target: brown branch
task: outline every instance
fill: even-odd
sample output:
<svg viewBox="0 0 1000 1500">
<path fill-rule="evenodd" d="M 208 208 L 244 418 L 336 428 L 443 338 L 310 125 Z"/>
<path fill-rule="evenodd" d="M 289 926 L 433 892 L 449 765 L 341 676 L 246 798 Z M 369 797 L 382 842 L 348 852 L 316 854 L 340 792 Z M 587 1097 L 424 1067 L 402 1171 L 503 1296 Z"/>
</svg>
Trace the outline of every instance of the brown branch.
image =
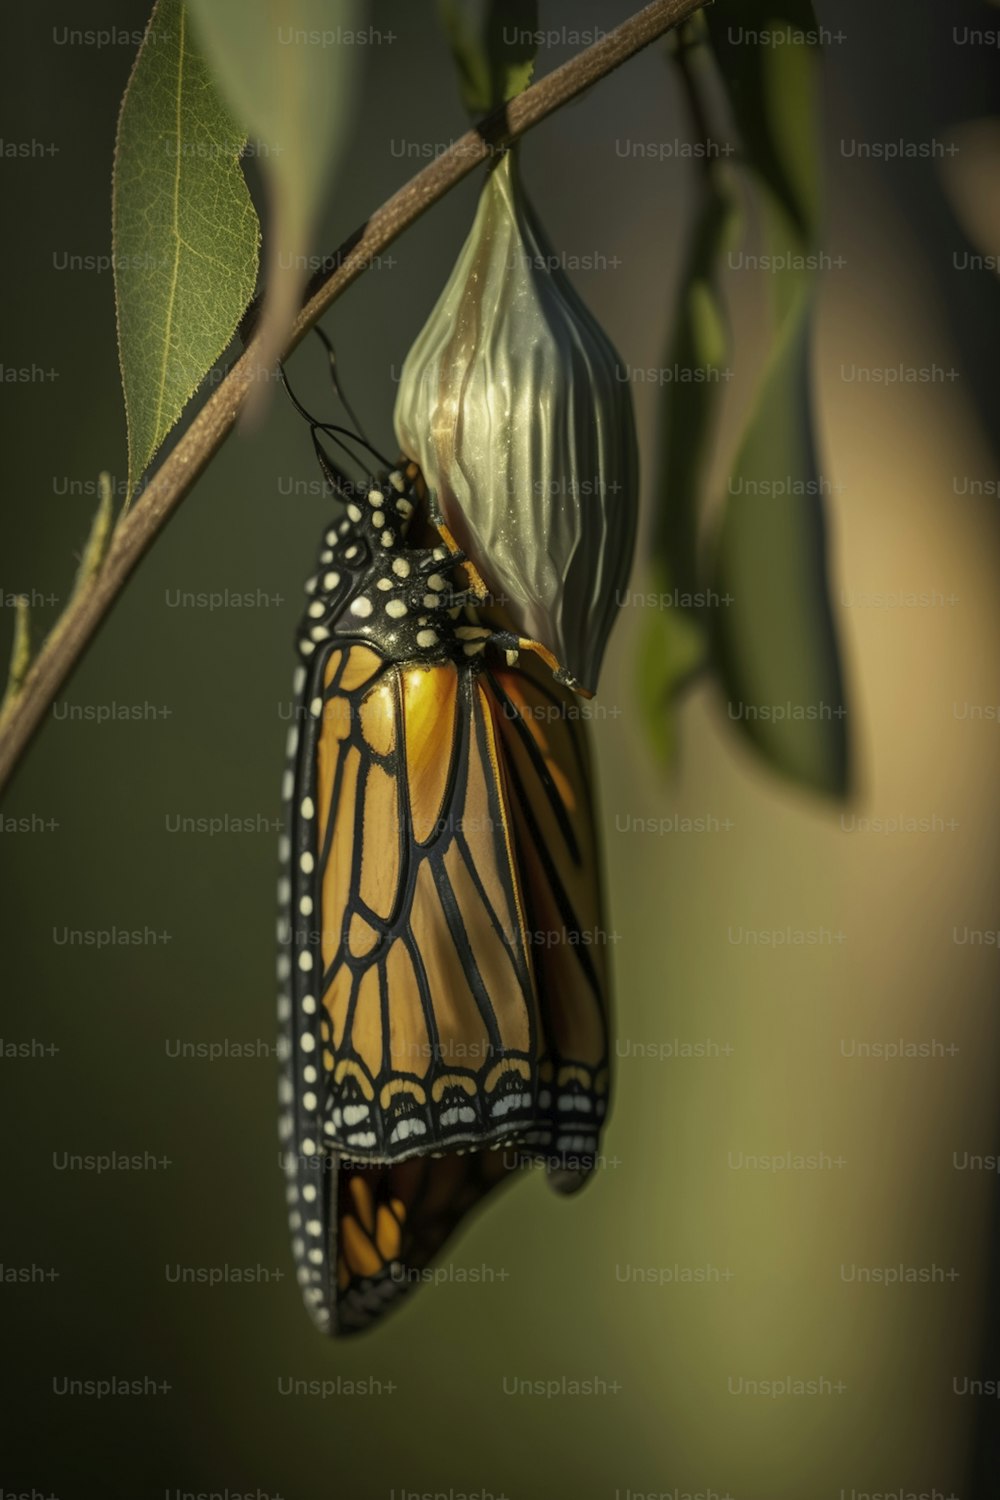
<svg viewBox="0 0 1000 1500">
<path fill-rule="evenodd" d="M 143 494 L 118 525 L 103 566 L 56 623 L 0 723 L 0 788 L 6 783 L 40 723 L 140 559 L 232 429 L 256 379 L 258 360 L 255 338 L 148 482 Z M 363 229 L 352 235 L 311 282 L 285 351 L 290 353 L 317 320 L 385 248 L 471 171 L 662 35 L 700 9 L 706 0 L 655 0 L 608 35 L 549 74 L 470 131 L 415 176 L 370 217 Z"/>
</svg>

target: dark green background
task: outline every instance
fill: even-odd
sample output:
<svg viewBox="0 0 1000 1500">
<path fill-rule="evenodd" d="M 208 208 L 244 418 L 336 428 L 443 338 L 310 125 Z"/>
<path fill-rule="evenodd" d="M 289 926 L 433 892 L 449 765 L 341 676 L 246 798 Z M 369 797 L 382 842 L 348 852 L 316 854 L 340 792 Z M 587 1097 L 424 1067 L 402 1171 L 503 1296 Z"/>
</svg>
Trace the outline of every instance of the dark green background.
<svg viewBox="0 0 1000 1500">
<path fill-rule="evenodd" d="M 302 425 L 282 404 L 226 446 L 138 571 L 58 705 L 149 705 L 160 712 L 130 723 L 47 722 L 5 801 L 3 832 L 3 1039 L 59 1049 L 1 1061 L 3 1266 L 52 1269 L 56 1279 L 0 1286 L 7 1435 L 0 1447 L 0 1485 L 64 1497 L 224 1490 L 301 1497 L 437 1490 L 511 1496 L 716 1493 L 742 1500 L 808 1500 L 899 1488 L 968 1497 L 991 1494 L 990 1409 L 955 1393 L 954 1378 L 1000 1375 L 989 1350 L 992 1187 L 989 1174 L 954 1171 L 954 1153 L 995 1151 L 996 951 L 955 944 L 953 930 L 997 928 L 995 722 L 961 718 L 954 703 L 996 703 L 995 498 L 962 498 L 950 478 L 997 474 L 978 415 L 989 410 L 998 328 L 996 282 L 953 271 L 951 250 L 965 246 L 936 163 L 858 165 L 841 154 L 842 138 L 924 140 L 988 111 L 989 50 L 953 44 L 953 25 L 997 26 L 988 6 L 914 5 L 887 15 L 853 0 L 820 16 L 847 37 L 829 48 L 830 246 L 848 265 L 828 278 L 816 352 L 822 435 L 841 488 L 832 500 L 838 590 L 951 590 L 960 604 L 908 609 L 841 608 L 860 776 L 858 817 L 938 816 L 957 828 L 879 838 L 844 829 L 835 811 L 788 792 L 761 770 L 709 695 L 697 693 L 686 714 L 680 779 L 664 785 L 647 757 L 632 686 L 640 611 L 625 610 L 605 672 L 598 738 L 622 1043 L 606 1170 L 578 1201 L 558 1202 L 539 1179 L 517 1185 L 459 1240 L 447 1265 L 492 1268 L 492 1283 L 430 1286 L 368 1339 L 331 1346 L 306 1321 L 290 1269 L 274 1126 L 273 983 L 275 836 L 295 619 L 328 503 L 280 491 L 314 474 Z M 142 6 L 39 3 L 6 16 L 0 112 L 4 141 L 54 143 L 56 155 L 3 160 L 3 364 L 55 370 L 57 378 L 4 385 L 3 651 L 15 592 L 65 596 L 96 500 L 97 471 L 126 467 L 111 275 L 56 269 L 62 255 L 107 255 L 114 118 L 135 48 L 56 45 L 61 27 L 142 29 Z M 599 264 L 573 277 L 630 366 L 660 365 L 693 173 L 689 163 L 620 156 L 614 143 L 683 138 L 680 98 L 657 46 L 540 128 L 525 147 L 525 171 L 553 243 Z M 371 22 L 396 40 L 358 51 L 363 100 L 321 239 L 330 249 L 423 162 L 394 155 L 400 141 L 446 144 L 465 127 L 447 53 L 426 5 L 377 4 Z M 395 377 L 468 229 L 478 188 L 469 180 L 424 218 L 328 318 L 353 402 L 378 443 L 389 445 Z M 886 391 L 845 383 L 838 370 L 849 360 L 955 364 L 962 377 L 946 386 Z M 840 1041 L 905 1037 L 959 1046 L 942 1059 L 850 1064 Z M 844 1283 L 841 1264 L 954 1266 L 943 1285 L 884 1288 Z M 846 1166 L 781 1176 L 733 1170 L 730 1152 L 842 1155 Z M 54 1381 L 116 1377 L 163 1380 L 167 1393 L 102 1400 L 56 1395 Z M 782 951 L 734 944 L 734 928 L 842 930 L 845 942 Z M 731 1379 L 842 1380 L 842 1394 L 772 1400 L 731 1395 Z M 164 1267 L 268 1267 L 269 1281 L 218 1288 L 171 1284 Z M 131 1173 L 56 1170 L 63 1151 L 167 1157 L 170 1165 Z M 765 289 L 759 279 L 733 275 L 734 324 L 749 364 Z M 549 1399 L 504 1394 L 509 1379 L 596 1378 L 619 1390 Z M 280 1396 L 281 1378 L 391 1381 L 381 1396 Z M 620 4 L 543 5 L 543 25 L 611 28 L 630 8 Z M 63 929 L 165 932 L 169 940 L 101 951 L 60 944 Z M 173 816 L 259 819 L 261 831 L 211 837 L 167 832 Z M 251 609 L 169 608 L 174 590 L 263 593 Z M 615 1268 L 717 1267 L 708 1284 L 623 1282 Z M 172 1043 L 251 1043 L 262 1056 L 214 1061 L 169 1058 Z M 635 387 L 645 472 L 651 474 L 658 392 Z M 636 833 L 635 818 L 709 817 L 710 832 Z M 636 1057 L 635 1046 L 708 1041 L 708 1057 Z M 731 440 L 751 385 L 742 365 L 722 437 Z M 578 49 L 543 47 L 540 72 Z"/>
</svg>

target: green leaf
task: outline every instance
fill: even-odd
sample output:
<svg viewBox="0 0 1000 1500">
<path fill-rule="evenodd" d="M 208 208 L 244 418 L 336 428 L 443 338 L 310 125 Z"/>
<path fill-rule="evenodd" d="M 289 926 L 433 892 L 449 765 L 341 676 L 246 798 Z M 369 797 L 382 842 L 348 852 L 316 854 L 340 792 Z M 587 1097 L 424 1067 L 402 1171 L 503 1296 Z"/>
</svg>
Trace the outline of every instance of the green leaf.
<svg viewBox="0 0 1000 1500">
<path fill-rule="evenodd" d="M 654 754 L 664 768 L 672 767 L 677 755 L 678 743 L 676 696 L 682 687 L 694 680 L 704 665 L 707 646 L 704 629 L 696 615 L 670 604 L 658 607 L 653 603 L 650 607 L 639 638 L 637 665 L 637 690 L 640 709 Z M 669 573 L 655 566 L 650 577 L 652 598 L 670 598 L 673 594 Z"/>
<path fill-rule="evenodd" d="M 191 17 L 224 97 L 256 147 L 259 167 L 267 189 L 271 208 L 266 235 L 265 297 L 259 329 L 261 365 L 268 369 L 281 354 L 298 310 L 302 288 L 316 261 L 314 240 L 319 212 L 325 204 L 343 149 L 367 32 L 358 33 L 358 0 L 255 0 L 188 0 Z"/>
<path fill-rule="evenodd" d="M 655 751 L 664 764 L 673 761 L 676 745 L 676 695 L 703 667 L 708 656 L 711 601 L 701 583 L 698 541 L 699 519 L 730 351 L 729 331 L 719 283 L 719 262 L 738 231 L 740 214 L 729 170 L 716 156 L 704 159 L 701 208 L 682 271 L 672 325 L 673 336 L 664 367 L 671 377 L 665 381 L 656 493 L 658 498 L 651 540 L 651 582 L 653 599 L 643 631 L 639 667 L 640 699 Z"/>
<path fill-rule="evenodd" d="M 238 161 L 244 138 L 221 101 L 203 57 L 194 42 L 182 0 L 158 0 L 124 95 L 118 124 L 113 185 L 113 242 L 120 359 L 128 423 L 129 495 L 206 373 L 228 344 L 254 291 L 260 226 Z"/>
<path fill-rule="evenodd" d="M 472 116 L 486 115 L 525 89 L 531 81 L 537 49 L 538 0 L 438 0 L 439 14 L 448 37 L 458 73 L 463 104 Z"/>
<path fill-rule="evenodd" d="M 741 38 L 733 38 L 732 13 L 713 5 L 702 12 L 743 147 L 744 160 L 760 186 L 777 199 L 802 242 L 814 243 L 818 240 L 821 190 L 818 84 L 820 48 L 807 37 L 820 35 L 811 0 L 741 0 L 739 14 Z M 756 33 L 765 38 L 755 45 L 745 38 Z"/>
<path fill-rule="evenodd" d="M 829 795 L 843 797 L 847 788 L 846 708 L 837 641 L 828 592 L 824 510 L 812 432 L 809 393 L 809 319 L 811 295 L 805 295 L 785 320 L 757 398 L 756 409 L 734 469 L 717 541 L 714 588 L 734 602 L 716 613 L 713 646 L 727 703 L 727 712 L 774 767 L 797 782 Z M 775 481 L 789 489 L 785 494 L 746 494 L 746 486 Z"/>
<path fill-rule="evenodd" d="M 810 329 L 816 290 L 820 165 L 817 95 L 818 51 L 800 35 L 818 30 L 809 0 L 745 0 L 739 13 L 743 30 L 771 33 L 770 41 L 756 46 L 730 40 L 728 26 L 718 14 L 708 13 L 708 25 L 761 212 L 765 253 L 787 267 L 768 276 L 772 300 L 772 342 L 747 426 L 739 446 L 719 524 L 711 576 L 711 588 L 733 601 L 713 614 L 712 646 L 729 713 L 773 767 L 802 785 L 841 798 L 848 787 L 847 716 L 838 646 L 828 590 L 824 504 L 812 420 Z"/>
</svg>

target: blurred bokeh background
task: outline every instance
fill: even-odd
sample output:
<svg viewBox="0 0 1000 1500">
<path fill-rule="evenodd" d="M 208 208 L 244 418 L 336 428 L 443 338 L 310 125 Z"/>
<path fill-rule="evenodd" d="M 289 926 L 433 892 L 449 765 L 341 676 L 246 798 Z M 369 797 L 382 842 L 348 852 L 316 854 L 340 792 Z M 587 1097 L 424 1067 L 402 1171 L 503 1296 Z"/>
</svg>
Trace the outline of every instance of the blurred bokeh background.
<svg viewBox="0 0 1000 1500">
<path fill-rule="evenodd" d="M 447 1254 L 448 1275 L 365 1340 L 326 1344 L 305 1319 L 290 1267 L 274 1123 L 273 964 L 276 817 L 300 589 L 326 516 L 300 421 L 282 405 L 227 444 L 140 568 L 42 731 L 2 806 L 2 1159 L 3 1488 L 61 1496 L 210 1492 L 275 1497 L 447 1495 L 702 1496 L 779 1500 L 910 1492 L 964 1500 L 998 1493 L 995 1399 L 977 1399 L 977 1381 L 996 1381 L 997 933 L 997 449 L 990 444 L 1000 312 L 995 273 L 968 260 L 1000 251 L 992 76 L 997 10 L 965 0 L 884 9 L 847 0 L 819 6 L 826 47 L 828 252 L 816 341 L 817 394 L 832 533 L 833 594 L 847 671 L 856 790 L 843 810 L 789 789 L 759 765 L 709 690 L 685 704 L 678 775 L 665 781 L 649 756 L 633 691 L 641 607 L 626 608 L 612 641 L 596 723 L 618 1000 L 617 1090 L 604 1170 L 577 1201 L 558 1201 L 534 1174 L 484 1212 Z M 9 648 L 15 592 L 29 593 L 43 622 L 65 598 L 95 504 L 99 469 L 126 472 L 109 254 L 109 188 L 116 110 L 146 15 L 143 4 L 41 0 L 6 16 L 2 69 L 4 366 L 34 376 L 5 379 L 0 648 Z M 682 104 L 661 44 L 531 134 L 524 169 L 553 242 L 586 263 L 572 278 L 632 368 L 661 367 L 695 167 L 674 150 L 639 159 L 625 143 L 685 140 Z M 428 7 L 378 2 L 370 16 L 382 42 L 357 49 L 364 97 L 321 239 L 330 248 L 465 125 L 449 59 Z M 328 317 L 353 405 L 387 444 L 398 371 L 471 223 L 477 185 L 470 179 L 411 230 Z M 750 390 L 766 274 L 729 276 L 740 373 L 727 389 L 718 482 Z M 579 49 L 570 32 L 611 28 L 631 6 L 545 0 L 540 73 Z M 892 161 L 859 159 L 842 142 L 943 142 L 942 155 Z M 634 390 L 648 482 L 661 391 L 647 380 Z M 596 1381 L 594 1395 L 510 1395 L 513 1381 Z M 139 1380 L 142 1395 L 66 1395 L 66 1380 Z M 289 1381 L 367 1381 L 368 1394 L 288 1395 Z M 940 370 L 932 380 L 861 384 L 856 367 Z M 141 1168 L 95 1172 L 67 1159 L 109 1153 L 141 1158 Z M 249 593 L 249 608 L 184 606 L 181 594 Z M 101 949 L 71 938 L 114 928 L 144 939 Z M 230 819 L 245 831 L 185 833 L 179 819 Z M 107 46 L 67 41 L 68 29 L 120 32 Z M 295 367 L 318 398 L 319 378 L 305 349 Z M 222 1286 L 181 1280 L 182 1268 L 230 1277 Z"/>
</svg>

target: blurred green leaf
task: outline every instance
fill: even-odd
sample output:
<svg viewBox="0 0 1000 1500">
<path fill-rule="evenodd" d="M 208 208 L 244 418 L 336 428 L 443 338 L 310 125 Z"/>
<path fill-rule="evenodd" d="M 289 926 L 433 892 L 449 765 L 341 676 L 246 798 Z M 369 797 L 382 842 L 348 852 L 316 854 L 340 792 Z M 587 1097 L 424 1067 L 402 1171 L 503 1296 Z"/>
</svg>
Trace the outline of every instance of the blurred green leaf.
<svg viewBox="0 0 1000 1500">
<path fill-rule="evenodd" d="M 771 344 L 750 417 L 736 456 L 720 521 L 710 579 L 712 589 L 732 602 L 713 613 L 713 651 L 729 713 L 775 770 L 815 790 L 840 798 L 847 789 L 847 727 L 841 664 L 828 590 L 824 507 L 812 420 L 810 325 L 817 283 L 820 162 L 818 111 L 818 49 L 794 34 L 819 30 L 809 0 L 744 0 L 740 10 L 741 32 L 770 33 L 770 40 L 754 45 L 734 41 L 719 13 L 708 12 L 707 22 L 761 212 L 764 253 L 784 268 L 768 275 L 772 301 Z"/>
<path fill-rule="evenodd" d="M 738 233 L 740 214 L 730 173 L 717 156 L 705 155 L 700 213 L 682 270 L 672 324 L 673 334 L 665 365 L 670 377 L 664 385 L 656 507 L 651 542 L 651 581 L 653 597 L 641 640 L 639 668 L 640 698 L 655 751 L 664 764 L 672 761 L 676 751 L 676 695 L 704 666 L 709 647 L 709 601 L 700 577 L 698 550 L 699 513 L 711 457 L 730 343 L 724 304 L 718 283 L 722 255 Z"/>
<path fill-rule="evenodd" d="M 531 80 L 537 48 L 538 10 L 537 0 L 438 0 L 439 14 L 448 37 L 458 72 L 463 103 L 468 112 L 477 117 L 488 113 L 526 88 Z"/>
<path fill-rule="evenodd" d="M 639 704 L 654 755 L 665 768 L 673 766 L 678 747 L 676 694 L 693 679 L 705 664 L 706 642 L 700 620 L 691 612 L 651 603 L 639 638 L 637 676 Z M 654 566 L 651 575 L 651 594 L 666 598 L 672 594 L 668 573 Z"/>
<path fill-rule="evenodd" d="M 824 513 L 812 431 L 809 390 L 809 319 L 811 294 L 804 292 L 799 306 L 786 317 L 759 392 L 755 411 L 736 463 L 716 543 L 714 588 L 733 603 L 715 613 L 714 650 L 731 720 L 735 720 L 774 767 L 796 781 L 829 795 L 842 796 L 847 790 L 846 710 L 835 629 L 828 595 Z M 762 482 L 786 487 L 786 493 L 740 493 Z"/>
<path fill-rule="evenodd" d="M 118 123 L 113 184 L 113 242 L 120 360 L 128 424 L 129 494 L 208 370 L 227 346 L 253 293 L 257 273 L 258 223 L 239 162 L 243 138 L 221 101 L 205 62 L 193 41 L 182 0 L 158 0 L 124 94 Z"/>
<path fill-rule="evenodd" d="M 259 168 L 267 188 L 271 210 L 265 238 L 265 295 L 259 329 L 262 367 L 269 368 L 280 355 L 297 312 L 302 288 L 316 263 L 314 238 L 319 214 L 327 198 L 341 156 L 364 47 L 359 44 L 358 23 L 361 7 L 355 0 L 229 0 L 187 0 L 192 20 L 221 92 L 246 133 L 255 142 Z"/>
</svg>

